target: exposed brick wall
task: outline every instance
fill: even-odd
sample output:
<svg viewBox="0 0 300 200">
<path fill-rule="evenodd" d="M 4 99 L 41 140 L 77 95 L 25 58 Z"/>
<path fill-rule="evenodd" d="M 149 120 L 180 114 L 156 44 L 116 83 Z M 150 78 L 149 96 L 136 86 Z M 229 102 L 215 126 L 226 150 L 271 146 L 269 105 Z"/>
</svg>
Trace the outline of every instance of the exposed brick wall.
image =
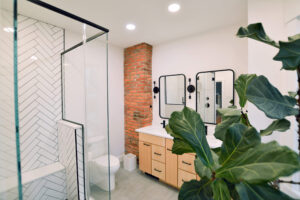
<svg viewBox="0 0 300 200">
<path fill-rule="evenodd" d="M 152 121 L 152 110 L 149 105 L 152 105 L 152 46 L 145 43 L 140 44 L 124 49 L 124 84 L 125 92 L 124 90 L 125 100 L 125 153 L 132 153 L 138 156 L 138 134 L 135 129 L 150 125 L 151 125 Z"/>
</svg>

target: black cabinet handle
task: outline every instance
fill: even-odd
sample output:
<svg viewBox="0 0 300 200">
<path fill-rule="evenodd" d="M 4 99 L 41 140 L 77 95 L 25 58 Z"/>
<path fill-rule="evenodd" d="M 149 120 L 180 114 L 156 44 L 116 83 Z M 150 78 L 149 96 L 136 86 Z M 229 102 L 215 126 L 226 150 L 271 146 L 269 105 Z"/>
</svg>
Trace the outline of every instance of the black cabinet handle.
<svg viewBox="0 0 300 200">
<path fill-rule="evenodd" d="M 153 153 L 156 155 L 161 156 L 161 154 L 156 152 Z"/>
<path fill-rule="evenodd" d="M 142 143 L 146 146 L 150 146 L 150 144 Z"/>
<path fill-rule="evenodd" d="M 160 173 L 162 172 L 162 171 L 155 168 L 154 169 L 154 170 Z"/>
<path fill-rule="evenodd" d="M 182 161 L 182 163 L 187 165 L 191 165 L 191 163 L 188 163 L 184 161 Z"/>
<path fill-rule="evenodd" d="M 173 151 L 171 149 L 167 148 L 168 151 Z"/>
</svg>

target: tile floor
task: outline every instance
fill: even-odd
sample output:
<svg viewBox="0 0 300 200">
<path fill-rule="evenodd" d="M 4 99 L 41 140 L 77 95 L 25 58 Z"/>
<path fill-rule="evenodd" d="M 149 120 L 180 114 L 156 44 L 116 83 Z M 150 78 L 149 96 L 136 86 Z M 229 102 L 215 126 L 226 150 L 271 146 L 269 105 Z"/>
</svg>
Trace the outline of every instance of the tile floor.
<svg viewBox="0 0 300 200">
<path fill-rule="evenodd" d="M 155 178 L 150 176 L 143 173 L 137 169 L 133 172 L 129 172 L 121 168 L 116 175 L 116 185 L 115 190 L 111 192 L 111 200 L 178 200 L 178 190 L 172 187 L 160 182 Z M 109 196 L 108 192 L 102 190 L 96 186 L 91 186 L 91 196 L 96 200 L 108 200 Z"/>
</svg>

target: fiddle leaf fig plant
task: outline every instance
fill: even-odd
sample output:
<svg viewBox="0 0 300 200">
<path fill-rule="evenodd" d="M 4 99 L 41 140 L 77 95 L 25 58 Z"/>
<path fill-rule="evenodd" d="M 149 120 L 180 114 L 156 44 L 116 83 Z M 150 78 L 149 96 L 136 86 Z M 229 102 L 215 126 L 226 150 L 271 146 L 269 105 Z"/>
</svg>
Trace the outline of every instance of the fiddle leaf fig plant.
<svg viewBox="0 0 300 200">
<path fill-rule="evenodd" d="M 258 199 L 271 200 L 289 200 L 293 199 L 276 188 L 271 185 L 272 181 L 276 180 L 281 177 L 289 176 L 300 170 L 300 159 L 298 154 L 286 146 L 281 146 L 275 141 L 264 143 L 261 142 L 261 137 L 269 135 L 276 131 L 284 132 L 290 128 L 290 122 L 285 118 L 289 116 L 299 116 L 299 108 L 297 105 L 296 95 L 282 95 L 280 91 L 270 83 L 266 77 L 253 74 L 243 74 L 236 80 L 234 85 L 239 98 L 239 109 L 236 105 L 217 110 L 221 117 L 221 122 L 216 126 L 214 136 L 218 139 L 222 141 L 222 147 L 211 149 L 206 138 L 205 127 L 200 115 L 191 108 L 185 107 L 182 111 L 173 112 L 165 129 L 173 138 L 174 143 L 172 148 L 172 152 L 179 155 L 186 153 L 195 153 L 195 170 L 201 180 L 192 180 L 183 184 L 179 193 L 179 200 L 254 200 Z M 290 37 L 288 42 L 277 42 L 267 36 L 261 23 L 256 23 L 244 28 L 240 28 L 238 32 L 238 37 L 248 37 L 280 49 L 274 59 L 282 61 L 283 65 L 283 69 L 292 70 L 299 70 L 300 66 L 300 35 Z M 247 102 L 252 103 L 268 117 L 275 120 L 269 126 L 262 130 L 257 130 L 251 123 L 248 117 L 247 110 L 245 109 Z"/>
</svg>

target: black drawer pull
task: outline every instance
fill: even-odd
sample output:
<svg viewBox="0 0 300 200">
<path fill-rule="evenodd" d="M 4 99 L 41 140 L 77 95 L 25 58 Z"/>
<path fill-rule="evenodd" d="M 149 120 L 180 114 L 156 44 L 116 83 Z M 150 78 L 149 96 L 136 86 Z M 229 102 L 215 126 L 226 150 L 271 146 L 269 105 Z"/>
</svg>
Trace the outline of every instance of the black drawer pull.
<svg viewBox="0 0 300 200">
<path fill-rule="evenodd" d="M 153 153 L 156 155 L 161 156 L 162 154 L 155 152 Z"/>
<path fill-rule="evenodd" d="M 160 173 L 162 172 L 162 171 L 155 168 L 154 169 L 154 170 Z"/>
<path fill-rule="evenodd" d="M 142 143 L 146 146 L 150 146 L 150 144 Z"/>
<path fill-rule="evenodd" d="M 173 151 L 171 149 L 167 148 L 168 151 Z"/>
<path fill-rule="evenodd" d="M 182 163 L 187 165 L 191 165 L 191 163 L 188 163 L 184 161 L 182 161 Z"/>
</svg>

